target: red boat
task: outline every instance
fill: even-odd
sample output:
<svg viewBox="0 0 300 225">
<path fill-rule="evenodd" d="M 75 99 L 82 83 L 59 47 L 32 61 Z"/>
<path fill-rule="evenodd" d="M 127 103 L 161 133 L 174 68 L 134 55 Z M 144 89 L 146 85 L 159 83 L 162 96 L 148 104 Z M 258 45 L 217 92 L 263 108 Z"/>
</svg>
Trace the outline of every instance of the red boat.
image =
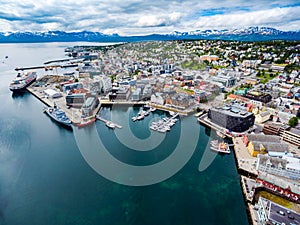
<svg viewBox="0 0 300 225">
<path fill-rule="evenodd" d="M 83 121 L 80 121 L 82 122 L 76 125 L 80 128 L 85 127 L 92 124 L 96 121 L 96 118 L 94 117 L 90 118 L 87 118 L 89 119 L 85 118 L 84 117 Z"/>
</svg>

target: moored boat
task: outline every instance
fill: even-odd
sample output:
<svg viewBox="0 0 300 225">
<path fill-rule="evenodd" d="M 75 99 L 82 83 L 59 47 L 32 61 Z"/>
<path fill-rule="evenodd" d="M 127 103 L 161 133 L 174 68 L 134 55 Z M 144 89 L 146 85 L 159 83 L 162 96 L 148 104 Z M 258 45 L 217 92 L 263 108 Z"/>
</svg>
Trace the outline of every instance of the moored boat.
<svg viewBox="0 0 300 225">
<path fill-rule="evenodd" d="M 230 152 L 231 152 L 228 144 L 224 142 L 220 142 L 219 144 L 218 140 L 213 140 L 215 141 L 211 141 L 210 144 L 211 145 L 210 149 L 213 151 L 220 153 L 230 154 Z"/>
<path fill-rule="evenodd" d="M 66 113 L 55 105 L 53 106 L 55 107 L 44 107 L 44 112 L 45 112 L 53 119 L 57 122 L 63 125 L 67 126 L 71 126 L 72 122 L 71 121 L 66 115 Z"/>
<path fill-rule="evenodd" d="M 10 83 L 9 88 L 12 92 L 22 92 L 26 90 L 26 88 L 36 80 L 37 76 L 36 72 L 28 72 L 26 73 L 22 73 L 24 74 L 18 73 L 18 74 L 14 80 Z"/>
<path fill-rule="evenodd" d="M 115 124 L 110 121 L 108 121 L 104 124 L 106 124 L 106 126 L 112 129 L 115 129 L 116 125 L 115 127 Z"/>
</svg>

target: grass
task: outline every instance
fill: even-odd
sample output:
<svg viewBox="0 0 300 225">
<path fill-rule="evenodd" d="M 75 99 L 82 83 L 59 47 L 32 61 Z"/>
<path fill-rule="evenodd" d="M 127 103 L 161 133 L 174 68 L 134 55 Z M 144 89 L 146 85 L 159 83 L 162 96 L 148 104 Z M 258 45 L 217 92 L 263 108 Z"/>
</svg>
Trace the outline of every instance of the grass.
<svg viewBox="0 0 300 225">
<path fill-rule="evenodd" d="M 196 60 L 192 60 L 190 61 L 184 61 L 181 65 L 182 68 L 185 69 L 200 70 L 204 70 L 206 68 L 206 64 L 198 61 Z"/>
<path fill-rule="evenodd" d="M 260 83 L 263 83 L 264 84 L 271 80 L 275 78 L 276 76 L 273 71 L 273 73 L 272 72 L 270 73 L 271 72 L 265 72 L 265 74 L 263 75 L 257 76 L 255 77 L 260 79 Z M 271 74 L 273 74 L 273 75 L 272 77 Z"/>
</svg>

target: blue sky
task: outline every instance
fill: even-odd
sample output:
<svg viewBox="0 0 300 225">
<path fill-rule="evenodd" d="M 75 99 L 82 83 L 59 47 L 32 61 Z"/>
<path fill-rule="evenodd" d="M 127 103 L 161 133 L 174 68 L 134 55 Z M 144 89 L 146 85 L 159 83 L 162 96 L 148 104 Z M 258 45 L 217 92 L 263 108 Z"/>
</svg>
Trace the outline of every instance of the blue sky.
<svg viewBox="0 0 300 225">
<path fill-rule="evenodd" d="M 251 26 L 264 26 L 273 27 L 282 30 L 300 30 L 300 0 L 269 1 L 261 0 L 229 0 L 192 0 L 188 1 L 178 0 L 81 0 L 49 0 L 45 1 L 31 0 L 1 0 L 0 9 L 0 32 L 35 31 L 64 30 L 62 31 L 80 31 L 85 30 L 102 32 L 108 34 L 117 33 L 121 35 L 138 35 L 154 33 L 170 33 L 173 31 L 187 31 L 211 29 L 220 29 L 243 28 Z"/>
</svg>

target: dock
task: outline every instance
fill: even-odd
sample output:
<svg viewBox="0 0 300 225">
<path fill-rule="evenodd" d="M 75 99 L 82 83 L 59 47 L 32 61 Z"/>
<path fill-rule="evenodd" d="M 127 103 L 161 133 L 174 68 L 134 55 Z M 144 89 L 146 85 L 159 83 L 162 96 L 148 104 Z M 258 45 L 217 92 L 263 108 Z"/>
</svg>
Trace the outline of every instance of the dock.
<svg viewBox="0 0 300 225">
<path fill-rule="evenodd" d="M 243 142 L 243 137 L 233 137 L 232 140 L 234 144 L 234 152 L 238 169 L 240 173 L 245 175 L 248 177 L 256 178 L 258 174 L 258 170 L 257 172 L 256 167 L 257 158 L 250 155 L 247 148 Z"/>
<path fill-rule="evenodd" d="M 60 65 L 44 66 L 38 66 L 26 67 L 22 67 L 18 68 L 20 67 L 15 68 L 16 71 L 22 71 L 26 70 L 41 69 L 50 70 L 54 68 L 65 68 L 74 67 L 78 67 L 78 64 L 71 64 L 69 65 Z"/>
<path fill-rule="evenodd" d="M 101 121 L 105 123 L 109 122 L 109 123 L 113 124 L 116 128 L 122 129 L 122 126 L 113 122 L 103 118 L 98 115 L 96 115 L 96 119 Z"/>
<path fill-rule="evenodd" d="M 58 91 L 60 91 L 55 88 L 55 84 L 52 85 L 54 86 L 42 87 L 35 87 L 31 85 L 32 86 L 27 87 L 27 91 L 29 92 L 39 100 L 43 103 L 48 106 L 53 107 L 54 103 L 66 113 L 67 117 L 71 120 L 73 124 L 78 124 L 82 122 L 82 114 L 81 109 L 75 108 L 70 108 L 66 105 L 65 100 L 65 94 L 60 92 L 63 96 L 59 98 L 49 98 L 45 96 L 44 90 L 48 88 L 51 88 Z M 97 108 L 93 110 L 93 116 L 95 116 L 98 112 L 100 108 L 100 103 Z"/>
</svg>

